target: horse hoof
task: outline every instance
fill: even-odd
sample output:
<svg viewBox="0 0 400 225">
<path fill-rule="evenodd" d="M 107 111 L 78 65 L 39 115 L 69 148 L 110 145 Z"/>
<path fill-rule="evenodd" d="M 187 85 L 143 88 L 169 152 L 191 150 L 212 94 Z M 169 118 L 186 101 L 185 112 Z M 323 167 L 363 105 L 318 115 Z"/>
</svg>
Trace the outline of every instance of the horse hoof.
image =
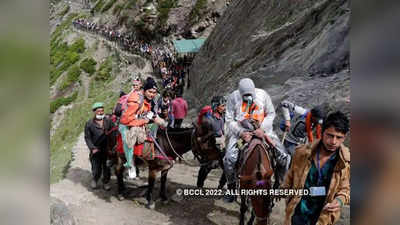
<svg viewBox="0 0 400 225">
<path fill-rule="evenodd" d="M 153 210 L 155 209 L 155 203 L 154 202 L 150 204 L 147 204 L 146 206 L 147 208 Z"/>
<path fill-rule="evenodd" d="M 120 202 L 121 201 L 125 199 L 123 195 L 122 194 L 118 194 L 117 198 Z"/>
</svg>

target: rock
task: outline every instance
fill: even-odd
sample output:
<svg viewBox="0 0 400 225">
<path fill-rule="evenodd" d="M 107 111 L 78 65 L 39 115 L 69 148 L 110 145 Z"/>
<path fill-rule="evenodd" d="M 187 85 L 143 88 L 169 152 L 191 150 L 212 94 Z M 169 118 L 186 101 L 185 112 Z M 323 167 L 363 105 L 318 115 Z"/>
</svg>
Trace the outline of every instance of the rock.
<svg viewBox="0 0 400 225">
<path fill-rule="evenodd" d="M 349 87 L 350 81 L 346 78 L 343 87 L 327 82 L 333 74 L 342 74 L 347 78 L 350 74 L 340 72 L 347 70 L 349 54 L 349 22 L 350 12 L 341 10 L 349 6 L 348 0 L 338 1 L 319 0 L 315 1 L 298 0 L 295 4 L 292 0 L 272 1 L 260 1 L 244 0 L 242 1 L 232 1 L 218 22 L 213 31 L 197 54 L 190 69 L 191 88 L 185 93 L 185 97 L 191 102 L 197 102 L 188 107 L 200 107 L 208 103 L 213 95 L 227 95 L 235 89 L 240 78 L 249 77 L 253 79 L 257 87 L 270 91 L 276 108 L 280 100 L 292 96 L 308 106 L 326 101 L 332 101 L 332 95 L 322 95 L 291 91 L 300 87 L 302 91 L 313 90 L 327 92 L 323 89 L 315 89 L 310 85 L 314 79 L 318 80 L 318 87 L 323 88 L 326 84 L 329 89 L 336 87 L 331 94 L 339 96 L 344 88 Z M 303 83 L 298 87 L 284 88 L 284 84 L 289 78 L 299 77 Z M 316 74 L 311 78 L 303 79 L 304 74 Z"/>
<path fill-rule="evenodd" d="M 52 197 L 50 197 L 50 224 L 53 225 L 76 225 L 75 219 L 73 217 L 67 206 L 66 206 L 64 202 L 56 198 Z"/>
</svg>

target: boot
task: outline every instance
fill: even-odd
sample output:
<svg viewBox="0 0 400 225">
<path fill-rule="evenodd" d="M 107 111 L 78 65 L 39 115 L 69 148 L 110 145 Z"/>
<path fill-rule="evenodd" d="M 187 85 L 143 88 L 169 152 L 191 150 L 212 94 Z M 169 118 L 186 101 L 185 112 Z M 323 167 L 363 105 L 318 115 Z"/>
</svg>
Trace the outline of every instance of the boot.
<svg viewBox="0 0 400 225">
<path fill-rule="evenodd" d="M 225 195 L 224 198 L 224 202 L 227 203 L 231 203 L 235 201 L 236 199 L 236 195 L 232 194 L 233 195 Z M 226 186 L 228 186 L 228 190 L 232 193 L 234 193 L 234 192 L 236 189 L 236 183 L 231 183 Z"/>
<path fill-rule="evenodd" d="M 132 179 L 136 179 L 137 175 L 136 174 L 136 168 L 135 167 L 131 167 L 130 169 L 129 167 L 128 174 L 129 178 Z"/>
<path fill-rule="evenodd" d="M 90 184 L 90 185 L 92 189 L 96 189 L 97 187 L 97 181 L 93 180 L 92 180 Z"/>
<path fill-rule="evenodd" d="M 112 188 L 111 187 L 109 183 L 105 183 L 104 185 L 103 183 L 103 189 L 107 191 L 108 191 Z"/>
<path fill-rule="evenodd" d="M 207 174 L 207 170 L 206 166 L 201 166 L 198 174 L 197 185 L 198 188 L 203 188 L 204 184 Z"/>
</svg>

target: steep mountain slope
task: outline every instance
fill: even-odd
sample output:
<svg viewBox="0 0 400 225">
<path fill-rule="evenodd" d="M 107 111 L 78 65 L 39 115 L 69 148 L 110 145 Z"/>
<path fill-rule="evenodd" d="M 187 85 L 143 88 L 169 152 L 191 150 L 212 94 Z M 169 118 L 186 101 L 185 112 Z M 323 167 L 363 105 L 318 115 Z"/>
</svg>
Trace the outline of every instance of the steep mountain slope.
<svg viewBox="0 0 400 225">
<path fill-rule="evenodd" d="M 350 78 L 349 69 L 349 1 L 343 0 L 334 1 L 330 0 L 267 0 L 263 1 L 239 0 L 232 2 L 196 57 L 191 68 L 191 89 L 187 96 L 192 100 L 194 108 L 208 103 L 212 96 L 218 94 L 227 94 L 235 89 L 240 78 L 249 77 L 255 81 L 257 87 L 265 89 L 271 94 L 276 105 L 283 98 L 288 98 L 308 107 L 325 102 L 333 105 L 340 104 L 340 108 L 348 110 Z M 338 84 L 332 76 L 342 81 Z"/>
</svg>

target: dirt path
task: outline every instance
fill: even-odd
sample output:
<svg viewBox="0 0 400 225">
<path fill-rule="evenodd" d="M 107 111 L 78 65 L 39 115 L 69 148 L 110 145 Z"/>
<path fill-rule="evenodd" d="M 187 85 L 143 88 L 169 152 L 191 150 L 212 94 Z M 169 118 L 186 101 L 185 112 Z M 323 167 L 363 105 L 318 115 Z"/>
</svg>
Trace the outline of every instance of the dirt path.
<svg viewBox="0 0 400 225">
<path fill-rule="evenodd" d="M 82 82 L 82 86 L 84 93 L 84 99 L 81 101 L 86 101 L 88 99 L 89 93 L 90 78 L 87 73 L 83 72 L 85 73 L 82 73 L 81 78 L 80 78 Z"/>
<path fill-rule="evenodd" d="M 139 187 L 146 184 L 147 172 L 142 172 L 139 180 L 126 182 L 129 192 L 127 199 L 123 201 L 118 201 L 115 196 L 116 194 L 116 180 L 114 176 L 112 178 L 112 190 L 108 192 L 100 189 L 92 191 L 89 186 L 91 177 L 90 172 L 90 164 L 88 160 L 88 150 L 84 141 L 83 133 L 81 134 L 73 150 L 74 157 L 65 179 L 50 186 L 50 195 L 63 201 L 68 206 L 78 225 L 119 225 L 178 224 L 214 224 L 225 225 L 238 223 L 239 209 L 239 204 L 226 204 L 220 199 L 203 198 L 187 199 L 181 199 L 177 197 L 175 193 L 177 188 L 195 188 L 195 184 L 197 176 L 198 166 L 194 167 L 183 164 L 175 164 L 171 170 L 168 177 L 168 194 L 171 199 L 170 203 L 164 204 L 157 200 L 155 210 L 150 210 L 145 207 L 145 199 L 140 196 L 144 193 L 144 189 Z M 210 173 L 205 185 L 207 187 L 216 187 L 221 170 L 215 170 Z M 276 218 L 277 214 L 283 215 L 282 204 L 275 208 L 272 218 Z M 184 157 L 194 164 L 192 155 L 188 154 Z M 158 197 L 159 185 L 158 181 L 155 190 L 155 197 Z"/>
<path fill-rule="evenodd" d="M 90 164 L 88 158 L 88 150 L 85 143 L 83 133 L 79 137 L 78 141 L 73 149 L 74 157 L 65 179 L 57 183 L 50 186 L 50 196 L 57 198 L 63 201 L 70 210 L 78 225 L 167 225 L 171 224 L 184 225 L 225 225 L 238 224 L 239 211 L 239 207 L 238 203 L 230 204 L 223 203 L 222 199 L 202 198 L 179 198 L 175 193 L 178 188 L 195 188 L 197 174 L 199 167 L 176 163 L 169 173 L 168 178 L 168 195 L 171 199 L 166 205 L 157 200 L 155 210 L 150 210 L 145 207 L 146 200 L 143 197 L 145 190 L 142 186 L 146 184 L 147 170 L 141 170 L 141 179 L 126 182 L 128 190 L 128 194 L 126 199 L 122 201 L 117 200 L 116 195 L 117 186 L 115 175 L 111 178 L 112 190 L 108 192 L 101 189 L 92 191 L 89 186 L 91 178 L 90 169 Z M 271 224 L 282 225 L 284 214 L 284 202 L 282 201 L 275 206 L 271 215 Z M 217 187 L 221 170 L 213 170 L 209 175 L 204 187 L 213 188 Z M 342 212 L 342 218 L 336 225 L 348 225 L 350 216 L 349 207 L 346 207 Z M 184 155 L 184 157 L 190 164 L 196 164 L 191 153 Z M 158 198 L 159 186 L 159 181 L 157 181 L 154 193 L 156 198 Z"/>
<path fill-rule="evenodd" d="M 78 29 L 72 26 L 74 32 L 85 35 L 92 38 L 105 42 L 112 48 L 117 50 L 124 57 L 130 57 L 134 56 L 139 57 L 144 57 L 137 54 L 135 54 L 121 48 L 117 42 L 108 40 L 108 39 L 101 35 L 97 34 L 91 32 Z M 127 59 L 124 60 L 128 61 Z"/>
</svg>

